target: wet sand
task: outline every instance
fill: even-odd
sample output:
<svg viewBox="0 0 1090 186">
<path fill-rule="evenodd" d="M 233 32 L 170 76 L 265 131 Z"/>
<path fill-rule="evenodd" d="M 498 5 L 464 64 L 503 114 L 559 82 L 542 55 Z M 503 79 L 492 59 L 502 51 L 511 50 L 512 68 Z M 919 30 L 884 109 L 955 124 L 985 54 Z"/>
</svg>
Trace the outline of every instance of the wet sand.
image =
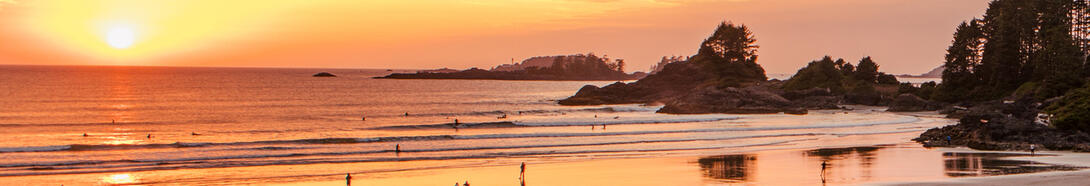
<svg viewBox="0 0 1090 186">
<path fill-rule="evenodd" d="M 1015 152 L 988 152 L 954 148 L 936 149 L 927 149 L 912 143 L 890 145 L 815 149 L 770 150 L 731 155 L 688 157 L 655 157 L 587 160 L 570 162 L 548 162 L 528 163 L 526 182 L 519 181 L 519 165 L 515 163 L 504 165 L 479 167 L 420 170 L 375 174 L 354 174 L 352 185 L 449 185 L 468 181 L 472 184 L 483 185 L 822 185 L 943 185 L 1010 184 L 1021 185 L 1041 183 L 1063 185 L 1087 182 L 1090 171 L 1079 170 L 1090 165 L 1085 159 L 1086 155 L 1067 153 L 1043 152 L 1037 156 L 1029 157 L 1027 153 Z M 343 175 L 329 177 L 330 181 L 311 181 L 278 183 L 282 185 L 344 185 Z M 821 164 L 823 160 L 830 164 L 822 180 Z M 1059 164 L 1083 157 L 1082 164 Z"/>
</svg>

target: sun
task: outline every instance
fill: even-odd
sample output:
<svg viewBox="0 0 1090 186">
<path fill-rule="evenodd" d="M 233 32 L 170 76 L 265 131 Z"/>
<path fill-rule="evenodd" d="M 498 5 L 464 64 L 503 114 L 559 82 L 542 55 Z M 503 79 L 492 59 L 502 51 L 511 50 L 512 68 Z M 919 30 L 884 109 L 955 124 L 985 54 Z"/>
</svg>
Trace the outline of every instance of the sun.
<svg viewBox="0 0 1090 186">
<path fill-rule="evenodd" d="M 119 49 L 123 49 L 128 48 L 134 44 L 135 40 L 136 34 L 131 28 L 123 27 L 113 27 L 108 30 L 106 40 L 107 44 L 114 48 Z"/>
</svg>

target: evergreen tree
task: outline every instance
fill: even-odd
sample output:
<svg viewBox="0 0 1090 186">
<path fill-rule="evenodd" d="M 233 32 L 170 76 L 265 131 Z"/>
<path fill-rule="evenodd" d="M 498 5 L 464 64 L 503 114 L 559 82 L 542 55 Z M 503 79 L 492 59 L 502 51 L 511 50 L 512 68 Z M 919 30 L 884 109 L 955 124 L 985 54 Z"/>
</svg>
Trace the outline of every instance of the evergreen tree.
<svg viewBox="0 0 1090 186">
<path fill-rule="evenodd" d="M 1068 13 L 1074 6 L 1074 1 L 1068 0 L 1040 0 L 1037 6 L 1040 10 L 1039 29 L 1037 34 L 1040 50 L 1034 53 L 1033 60 L 1033 80 L 1041 82 L 1038 89 L 1033 93 L 1036 97 L 1044 99 L 1062 95 L 1067 90 L 1081 86 L 1083 82 L 1080 76 L 1082 61 L 1083 54 L 1071 34 L 1072 22 L 1072 14 Z"/>
<path fill-rule="evenodd" d="M 870 83 L 877 83 L 877 78 L 879 73 L 878 70 L 879 66 L 870 58 L 872 57 L 867 56 L 860 60 L 861 61 L 857 64 L 855 72 L 852 74 L 854 79 Z"/>
<path fill-rule="evenodd" d="M 705 70 L 709 70 L 719 78 L 717 80 L 719 85 L 724 87 L 735 86 L 740 86 L 745 83 L 761 81 L 767 80 L 764 70 L 760 65 L 756 63 L 758 57 L 756 53 L 759 46 L 755 44 L 756 40 L 751 31 L 744 25 L 736 25 L 724 22 L 719 25 L 714 33 L 703 42 L 696 56 L 693 57 L 692 61 L 703 66 Z"/>
<path fill-rule="evenodd" d="M 984 36 L 981 29 L 980 20 L 976 19 L 968 22 L 964 22 L 957 27 L 952 44 L 948 47 L 943 70 L 942 83 L 939 87 L 940 90 L 935 97 L 936 100 L 951 102 L 969 98 L 969 93 L 977 86 L 980 78 L 972 72 L 980 65 L 980 58 L 979 54 L 983 44 L 982 40 Z"/>
</svg>

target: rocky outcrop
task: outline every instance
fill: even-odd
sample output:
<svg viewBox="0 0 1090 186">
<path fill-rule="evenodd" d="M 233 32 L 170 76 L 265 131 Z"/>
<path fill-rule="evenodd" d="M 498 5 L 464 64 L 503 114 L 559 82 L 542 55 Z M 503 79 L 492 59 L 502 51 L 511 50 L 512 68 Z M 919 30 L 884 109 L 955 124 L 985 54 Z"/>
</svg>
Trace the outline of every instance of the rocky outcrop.
<svg viewBox="0 0 1090 186">
<path fill-rule="evenodd" d="M 583 87 L 573 96 L 559 101 L 558 103 L 562 105 L 591 105 L 614 104 L 651 103 L 658 103 L 665 102 L 691 92 L 692 89 L 696 88 L 699 84 L 712 77 L 711 75 L 688 62 L 677 62 L 668 64 L 662 72 L 650 75 L 633 83 L 627 83 L 619 82 L 605 86 L 600 88 L 595 86 L 589 85 Z"/>
<path fill-rule="evenodd" d="M 896 112 L 910 112 L 931 111 L 935 111 L 941 109 L 941 105 L 921 98 L 912 94 L 906 94 L 908 93 L 900 95 L 891 102 L 887 111 Z"/>
<path fill-rule="evenodd" d="M 629 84 L 621 82 L 619 82 L 600 88 L 593 85 L 587 85 L 583 87 L 573 96 L 569 98 L 558 101 L 559 105 L 593 105 L 614 104 L 637 103 L 653 100 L 653 98 L 649 97 L 650 93 L 644 89 L 633 84 Z"/>
<path fill-rule="evenodd" d="M 989 150 L 1027 150 L 1031 144 L 1037 144 L 1039 149 L 1062 150 L 1070 150 L 1084 152 L 1090 152 L 1090 135 L 1082 132 L 1056 129 L 1046 125 L 1034 122 L 1034 116 L 1039 112 L 1034 105 L 1020 102 L 1006 104 L 993 102 L 974 106 L 962 112 L 968 112 L 959 120 L 959 124 L 930 129 L 925 132 L 919 137 L 913 140 L 923 144 L 927 147 L 942 146 L 967 146 L 974 149 Z"/>
<path fill-rule="evenodd" d="M 826 88 L 811 88 L 809 89 L 790 91 L 786 91 L 782 94 L 784 98 L 788 99 L 798 106 L 809 109 L 837 109 L 842 102 L 844 102 L 843 96 L 834 95 L 830 89 Z"/>
<path fill-rule="evenodd" d="M 768 90 L 762 90 L 760 87 L 754 86 L 753 87 L 741 88 L 730 87 L 723 89 L 711 87 L 698 88 L 691 93 L 665 103 L 664 107 L 659 110 L 658 113 L 683 114 L 727 113 L 732 114 L 754 114 L 777 113 L 781 112 L 791 114 L 806 114 L 806 109 L 796 105 L 785 98 Z"/>
</svg>

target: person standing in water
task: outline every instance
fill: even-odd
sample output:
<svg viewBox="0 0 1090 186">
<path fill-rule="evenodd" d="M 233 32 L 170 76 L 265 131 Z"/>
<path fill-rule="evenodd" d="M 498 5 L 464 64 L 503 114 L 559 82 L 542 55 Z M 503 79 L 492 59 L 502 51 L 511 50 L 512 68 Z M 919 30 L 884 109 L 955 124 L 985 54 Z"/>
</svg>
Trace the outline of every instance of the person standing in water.
<svg viewBox="0 0 1090 186">
<path fill-rule="evenodd" d="M 395 146 L 395 153 L 399 153 L 401 152 L 400 150 L 400 146 L 401 145 L 397 144 Z"/>
<path fill-rule="evenodd" d="M 1031 153 L 1031 155 L 1035 155 L 1035 151 L 1036 147 L 1035 144 L 1031 144 L 1029 149 Z"/>
</svg>

